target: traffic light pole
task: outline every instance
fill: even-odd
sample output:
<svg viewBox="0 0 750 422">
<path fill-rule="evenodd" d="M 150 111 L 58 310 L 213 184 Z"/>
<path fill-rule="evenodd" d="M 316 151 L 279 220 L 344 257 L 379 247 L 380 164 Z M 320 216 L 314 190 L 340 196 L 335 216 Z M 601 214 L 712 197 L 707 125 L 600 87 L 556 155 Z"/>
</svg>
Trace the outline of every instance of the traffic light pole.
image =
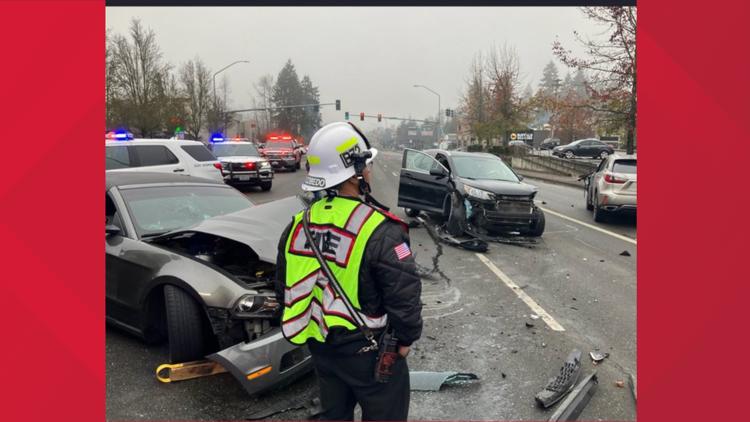
<svg viewBox="0 0 750 422">
<path fill-rule="evenodd" d="M 284 109 L 297 108 L 305 108 L 309 107 L 335 105 L 337 103 L 333 102 L 331 103 L 324 103 L 310 104 L 294 105 L 273 107 L 257 108 L 253 108 L 233 110 L 227 111 L 224 113 L 237 113 L 241 112 L 264 111 L 268 111 Z"/>
</svg>

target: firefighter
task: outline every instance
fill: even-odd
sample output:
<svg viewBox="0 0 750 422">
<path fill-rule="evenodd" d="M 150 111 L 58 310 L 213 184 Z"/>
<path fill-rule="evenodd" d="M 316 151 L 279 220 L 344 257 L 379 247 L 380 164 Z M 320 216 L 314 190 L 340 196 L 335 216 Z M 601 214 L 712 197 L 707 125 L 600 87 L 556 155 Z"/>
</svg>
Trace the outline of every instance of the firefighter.
<svg viewBox="0 0 750 422">
<path fill-rule="evenodd" d="M 407 419 L 410 395 L 409 374 L 406 360 L 411 344 L 420 337 L 422 329 L 421 306 L 421 283 L 409 244 L 408 227 L 370 195 L 371 164 L 377 153 L 360 131 L 351 123 L 337 122 L 322 127 L 311 139 L 307 158 L 310 168 L 301 189 L 325 194 L 309 206 L 309 230 L 341 289 L 333 289 L 307 241 L 301 222 L 304 212 L 296 215 L 281 237 L 278 249 L 276 296 L 283 305 L 282 330 L 286 339 L 296 345 L 308 345 L 319 380 L 323 420 L 353 420 L 355 404 L 361 405 L 363 420 L 401 421 Z M 397 355 L 387 382 L 375 377 L 378 354 L 366 337 L 368 331 L 377 341 L 387 328 L 397 339 Z M 338 292 L 342 291 L 352 308 L 348 308 Z M 365 330 L 357 323 L 364 322 Z"/>
</svg>

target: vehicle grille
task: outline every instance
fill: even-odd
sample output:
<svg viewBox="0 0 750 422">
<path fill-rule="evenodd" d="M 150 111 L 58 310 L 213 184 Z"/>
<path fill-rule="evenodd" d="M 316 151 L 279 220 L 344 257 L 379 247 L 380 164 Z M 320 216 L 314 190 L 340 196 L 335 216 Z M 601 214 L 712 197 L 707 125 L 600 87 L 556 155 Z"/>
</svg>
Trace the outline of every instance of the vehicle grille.
<svg viewBox="0 0 750 422">
<path fill-rule="evenodd" d="M 495 209 L 490 211 L 493 211 L 503 214 L 507 214 L 516 216 L 523 215 L 531 215 L 533 208 L 533 202 L 529 196 L 521 196 L 499 195 L 495 202 Z"/>
<path fill-rule="evenodd" d="M 244 163 L 224 163 L 223 167 L 225 171 L 248 171 L 247 167 L 246 169 Z"/>
</svg>

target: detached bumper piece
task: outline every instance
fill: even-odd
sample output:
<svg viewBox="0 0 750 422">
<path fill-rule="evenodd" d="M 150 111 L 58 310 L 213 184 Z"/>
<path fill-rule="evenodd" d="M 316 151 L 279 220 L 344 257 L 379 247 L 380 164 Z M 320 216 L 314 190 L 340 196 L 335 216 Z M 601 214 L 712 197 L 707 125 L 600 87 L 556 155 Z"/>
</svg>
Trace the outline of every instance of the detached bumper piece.
<svg viewBox="0 0 750 422">
<path fill-rule="evenodd" d="M 550 379 L 546 387 L 534 397 L 537 403 L 543 407 L 548 408 L 563 398 L 566 394 L 572 390 L 580 375 L 581 369 L 581 352 L 578 350 L 573 350 L 569 355 L 556 378 Z"/>
<path fill-rule="evenodd" d="M 598 385 L 598 379 L 595 371 L 582 380 L 571 392 L 568 396 L 560 405 L 549 419 L 550 422 L 563 421 L 571 421 L 576 420 L 582 411 L 588 403 L 593 395 Z"/>
<path fill-rule="evenodd" d="M 478 382 L 478 376 L 471 373 L 460 373 L 451 371 L 441 372 L 410 371 L 410 391 L 439 391 L 444 386 L 452 386 L 472 384 Z"/>
<path fill-rule="evenodd" d="M 209 360 L 216 362 L 233 375 L 250 395 L 291 382 L 301 376 L 312 370 L 312 360 L 309 352 L 306 347 L 297 347 L 286 341 L 280 329 L 277 329 L 257 340 L 247 343 L 243 342 L 208 356 Z"/>
</svg>

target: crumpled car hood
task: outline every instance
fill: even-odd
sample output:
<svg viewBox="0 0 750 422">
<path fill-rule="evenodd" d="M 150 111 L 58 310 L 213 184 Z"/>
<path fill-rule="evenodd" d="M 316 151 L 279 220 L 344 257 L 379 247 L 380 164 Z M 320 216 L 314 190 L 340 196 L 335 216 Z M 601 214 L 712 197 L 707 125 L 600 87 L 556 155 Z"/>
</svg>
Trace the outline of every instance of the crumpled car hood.
<svg viewBox="0 0 750 422">
<path fill-rule="evenodd" d="M 164 236 L 172 236 L 190 232 L 199 232 L 224 237 L 247 245 L 256 252 L 260 260 L 270 263 L 276 263 L 278 242 L 282 233 L 294 216 L 305 208 L 304 202 L 296 196 L 282 199 L 259 205 L 233 213 L 207 219 L 194 226 L 172 232 Z"/>
</svg>

